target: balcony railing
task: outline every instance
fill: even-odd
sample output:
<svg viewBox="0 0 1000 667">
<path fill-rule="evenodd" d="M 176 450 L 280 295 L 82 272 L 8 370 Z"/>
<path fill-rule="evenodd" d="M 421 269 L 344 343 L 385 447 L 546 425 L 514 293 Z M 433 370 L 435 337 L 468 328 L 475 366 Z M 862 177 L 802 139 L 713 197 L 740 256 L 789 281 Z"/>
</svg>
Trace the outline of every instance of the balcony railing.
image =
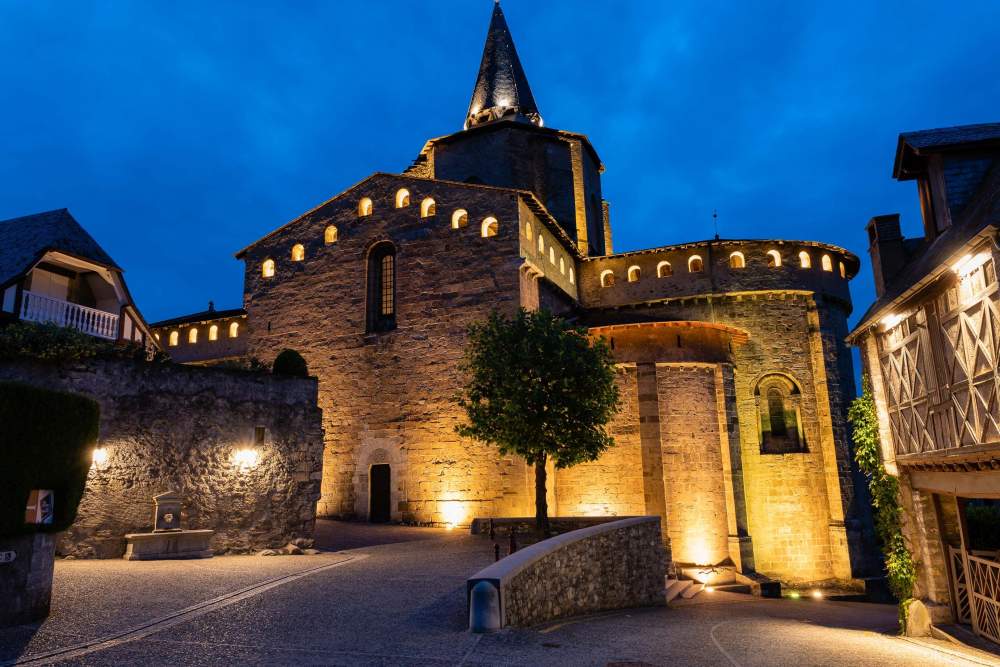
<svg viewBox="0 0 1000 667">
<path fill-rule="evenodd" d="M 24 290 L 20 315 L 21 320 L 55 324 L 76 329 L 84 333 L 98 337 L 110 339 L 117 339 L 119 315 L 30 292 Z"/>
</svg>

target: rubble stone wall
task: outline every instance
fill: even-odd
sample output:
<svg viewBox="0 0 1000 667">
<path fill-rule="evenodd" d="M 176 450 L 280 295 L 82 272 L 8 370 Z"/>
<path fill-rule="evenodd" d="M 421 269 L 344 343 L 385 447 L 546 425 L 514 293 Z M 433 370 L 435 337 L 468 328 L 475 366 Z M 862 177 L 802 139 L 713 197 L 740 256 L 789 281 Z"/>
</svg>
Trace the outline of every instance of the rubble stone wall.
<svg viewBox="0 0 1000 667">
<path fill-rule="evenodd" d="M 149 531 L 152 526 L 152 496 L 171 490 L 184 495 L 183 528 L 216 530 L 210 546 L 215 552 L 242 551 L 284 545 L 293 538 L 312 538 L 321 478 L 323 441 L 315 380 L 167 364 L 139 363 L 121 360 L 94 360 L 62 366 L 24 362 L 0 364 L 0 378 L 86 395 L 98 401 L 101 408 L 99 447 L 107 451 L 107 462 L 92 466 L 75 523 L 58 537 L 57 554 L 103 558 L 120 557 L 125 551 L 125 533 Z M 234 460 L 235 451 L 251 447 L 259 453 L 257 465 L 241 468 Z M 255 446 L 255 426 L 265 428 L 263 446 Z"/>
</svg>

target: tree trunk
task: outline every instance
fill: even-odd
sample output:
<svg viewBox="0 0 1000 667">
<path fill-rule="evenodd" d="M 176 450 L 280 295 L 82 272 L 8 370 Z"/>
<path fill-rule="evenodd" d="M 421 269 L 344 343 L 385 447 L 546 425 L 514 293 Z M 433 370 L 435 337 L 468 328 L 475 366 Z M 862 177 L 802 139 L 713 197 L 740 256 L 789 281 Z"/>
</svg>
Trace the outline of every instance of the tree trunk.
<svg viewBox="0 0 1000 667">
<path fill-rule="evenodd" d="M 545 538 L 550 537 L 550 529 L 547 511 L 546 476 L 547 476 L 546 465 L 546 456 L 542 455 L 535 463 L 535 490 L 536 496 L 535 500 L 536 508 L 536 530 Z"/>
</svg>

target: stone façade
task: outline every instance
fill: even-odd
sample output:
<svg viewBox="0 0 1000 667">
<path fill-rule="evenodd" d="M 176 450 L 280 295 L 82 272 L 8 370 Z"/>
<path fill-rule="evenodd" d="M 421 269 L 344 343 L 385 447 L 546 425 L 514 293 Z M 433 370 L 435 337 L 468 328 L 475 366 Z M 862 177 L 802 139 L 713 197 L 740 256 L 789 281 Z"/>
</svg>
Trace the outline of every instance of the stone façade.
<svg viewBox="0 0 1000 667">
<path fill-rule="evenodd" d="M 427 142 L 412 166 L 401 174 L 376 173 L 237 253 L 245 263 L 246 354 L 269 363 L 285 347 L 299 350 L 318 379 L 325 443 L 319 515 L 367 518 L 373 489 L 368 480 L 372 465 L 389 464 L 391 520 L 464 525 L 476 517 L 533 515 L 533 474 L 524 463 L 454 433 L 462 415 L 456 403 L 467 326 L 491 312 L 544 307 L 573 319 L 614 344 L 624 407 L 611 426 L 617 445 L 596 462 L 552 472 L 549 503 L 553 516 L 658 514 L 666 551 L 676 564 L 729 564 L 790 580 L 848 579 L 862 568 L 859 535 L 863 511 L 854 497 L 845 411 L 854 392 L 852 362 L 843 342 L 851 306 L 848 283 L 858 270 L 858 258 L 836 246 L 808 241 L 719 239 L 612 255 L 609 207 L 599 188 L 603 164 L 585 136 L 539 126 L 512 106 L 470 110 L 469 129 Z M 386 241 L 394 246 L 395 329 L 373 333 L 367 325 L 371 302 L 369 250 Z M 774 449 L 778 431 L 796 446 Z M 495 219 L 495 235 L 483 235 L 483 223 Z M 425 215 L 427 199 L 433 200 L 433 215 Z"/>
</svg>

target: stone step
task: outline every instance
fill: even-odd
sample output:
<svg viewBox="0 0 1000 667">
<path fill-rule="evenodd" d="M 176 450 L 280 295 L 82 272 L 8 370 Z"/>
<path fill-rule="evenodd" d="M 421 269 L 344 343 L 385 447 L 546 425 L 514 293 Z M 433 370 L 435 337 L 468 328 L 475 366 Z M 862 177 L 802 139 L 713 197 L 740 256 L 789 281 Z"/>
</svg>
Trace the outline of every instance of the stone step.
<svg viewBox="0 0 1000 667">
<path fill-rule="evenodd" d="M 688 599 L 692 598 L 705 589 L 705 585 L 701 583 L 694 583 L 684 590 L 681 595 L 684 599 Z"/>
<path fill-rule="evenodd" d="M 665 578 L 665 589 L 667 602 L 671 601 L 683 593 L 692 586 L 693 582 L 689 580 L 681 580 Z"/>
</svg>

